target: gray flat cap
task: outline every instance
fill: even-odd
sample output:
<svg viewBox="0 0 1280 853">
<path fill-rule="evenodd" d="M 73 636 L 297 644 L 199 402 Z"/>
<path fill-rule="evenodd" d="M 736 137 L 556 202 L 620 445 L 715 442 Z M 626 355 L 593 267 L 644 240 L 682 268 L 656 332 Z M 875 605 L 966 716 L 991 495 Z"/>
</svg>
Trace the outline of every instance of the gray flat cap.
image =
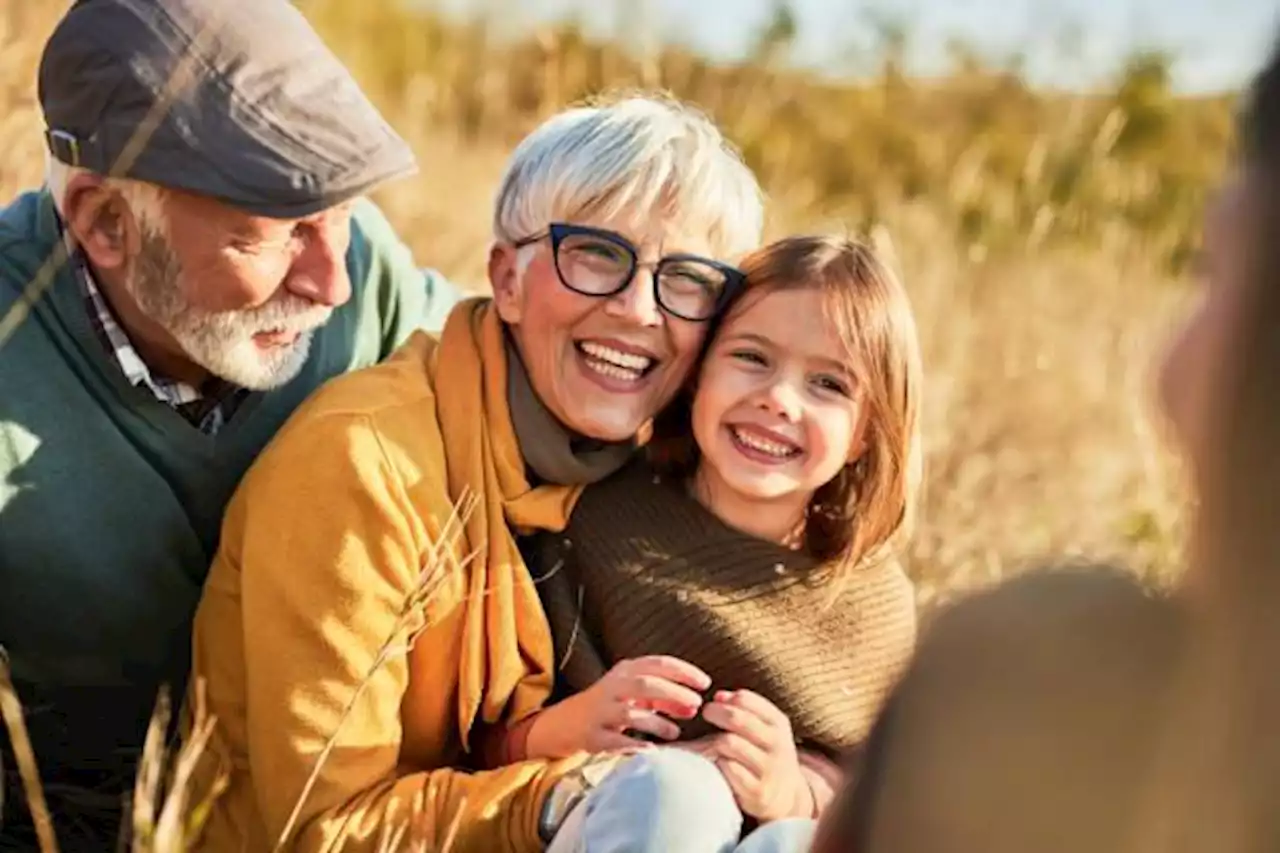
<svg viewBox="0 0 1280 853">
<path fill-rule="evenodd" d="M 412 152 L 381 116 L 301 14 L 286 0 L 77 0 L 48 40 L 39 69 L 39 95 L 46 123 L 46 139 L 53 156 L 67 164 L 209 196 L 251 213 L 278 218 L 304 217 L 364 193 L 383 182 L 412 173 L 416 168 Z"/>
</svg>

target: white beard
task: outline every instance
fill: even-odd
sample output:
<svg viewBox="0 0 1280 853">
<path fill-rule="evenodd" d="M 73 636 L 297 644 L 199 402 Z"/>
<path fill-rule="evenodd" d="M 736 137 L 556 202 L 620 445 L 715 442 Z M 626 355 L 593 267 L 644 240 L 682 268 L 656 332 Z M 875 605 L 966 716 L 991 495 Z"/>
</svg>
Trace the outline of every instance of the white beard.
<svg viewBox="0 0 1280 853">
<path fill-rule="evenodd" d="M 166 330 L 173 337 L 191 361 L 225 381 L 250 390 L 261 391 L 283 386 L 297 376 L 308 358 L 313 332 L 328 320 L 333 308 L 308 301 L 282 290 L 264 305 L 244 310 L 211 312 L 193 306 L 182 290 L 180 263 L 160 233 L 151 229 L 144 229 L 142 249 L 124 286 L 143 314 Z M 300 335 L 292 344 L 264 349 L 254 341 L 254 335 L 267 331 L 296 332 Z"/>
</svg>

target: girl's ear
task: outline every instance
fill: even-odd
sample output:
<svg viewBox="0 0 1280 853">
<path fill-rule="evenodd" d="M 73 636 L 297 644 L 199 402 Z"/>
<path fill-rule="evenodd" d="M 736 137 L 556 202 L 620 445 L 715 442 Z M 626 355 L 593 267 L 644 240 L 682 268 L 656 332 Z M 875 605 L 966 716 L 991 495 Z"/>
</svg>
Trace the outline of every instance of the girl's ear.
<svg viewBox="0 0 1280 853">
<path fill-rule="evenodd" d="M 870 417 L 864 406 L 859 413 L 860 419 L 852 438 L 847 460 L 848 465 L 856 464 L 869 450 L 871 436 Z"/>
</svg>

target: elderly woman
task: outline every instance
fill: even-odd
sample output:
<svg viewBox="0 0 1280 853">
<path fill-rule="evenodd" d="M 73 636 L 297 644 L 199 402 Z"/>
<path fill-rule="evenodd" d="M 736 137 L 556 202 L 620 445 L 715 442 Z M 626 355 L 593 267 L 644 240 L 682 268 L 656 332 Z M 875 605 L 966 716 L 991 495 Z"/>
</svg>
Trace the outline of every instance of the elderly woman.
<svg viewBox="0 0 1280 853">
<path fill-rule="evenodd" d="M 551 634 L 516 539 L 524 533 L 562 528 L 576 489 L 616 471 L 631 456 L 638 434 L 684 383 L 698 357 L 708 325 L 741 277 L 728 262 L 760 241 L 762 202 L 754 176 L 706 117 L 676 102 L 635 97 L 571 110 L 549 119 L 516 149 L 498 192 L 489 270 L 494 297 L 467 301 L 453 311 L 439 340 L 418 334 L 385 364 L 334 381 L 304 405 L 257 462 L 233 499 L 194 629 L 193 685 L 218 723 L 197 786 L 228 773 L 229 786 L 215 804 L 202 843 L 210 849 L 371 850 L 390 840 L 454 853 L 541 850 L 580 793 L 620 759 L 579 753 L 561 760 L 524 762 L 490 772 L 466 773 L 476 725 L 517 723 L 541 707 L 553 683 Z M 601 264 L 602 241 L 622 254 L 627 264 Z"/>
</svg>

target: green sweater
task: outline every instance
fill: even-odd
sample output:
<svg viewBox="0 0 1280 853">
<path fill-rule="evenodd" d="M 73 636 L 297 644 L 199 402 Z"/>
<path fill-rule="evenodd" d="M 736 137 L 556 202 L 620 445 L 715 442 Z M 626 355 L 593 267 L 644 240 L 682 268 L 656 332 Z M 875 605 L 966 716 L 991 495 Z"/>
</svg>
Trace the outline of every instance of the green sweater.
<svg viewBox="0 0 1280 853">
<path fill-rule="evenodd" d="M 148 391 L 130 386 L 91 326 L 82 289 L 67 263 L 9 340 L 0 345 L 0 635 L 30 721 L 37 754 L 48 767 L 109 768 L 109 757 L 139 747 L 161 683 L 181 691 L 189 661 L 190 622 L 216 545 L 223 508 L 246 468 L 304 397 L 330 377 L 383 360 L 415 327 L 437 328 L 446 307 L 458 297 L 448 282 L 418 267 L 375 206 L 365 203 L 355 216 L 347 262 L 354 292 L 315 338 L 302 374 L 284 388 L 249 396 L 214 438 L 204 434 Z M 0 214 L 0 319 L 10 312 L 60 239 L 49 194 L 41 192 L 23 195 Z"/>
</svg>

